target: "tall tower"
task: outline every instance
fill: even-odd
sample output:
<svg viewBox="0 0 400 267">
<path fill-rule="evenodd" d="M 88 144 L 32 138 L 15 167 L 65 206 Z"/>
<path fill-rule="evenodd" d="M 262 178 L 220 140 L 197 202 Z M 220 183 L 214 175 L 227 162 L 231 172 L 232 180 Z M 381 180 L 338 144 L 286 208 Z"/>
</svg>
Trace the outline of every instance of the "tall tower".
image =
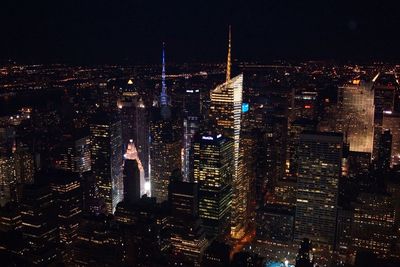
<svg viewBox="0 0 400 267">
<path fill-rule="evenodd" d="M 200 89 L 187 89 L 185 96 L 184 108 L 183 131 L 183 158 L 182 169 L 183 177 L 185 181 L 193 181 L 193 140 L 195 135 L 198 131 L 200 126 L 201 111 L 200 104 L 201 106 L 200 93 Z"/>
<path fill-rule="evenodd" d="M 82 194 L 80 184 L 80 178 L 78 174 L 70 171 L 58 170 L 51 171 L 42 174 L 44 179 L 48 179 L 52 190 L 57 209 L 58 232 L 64 261 L 70 262 L 73 257 L 73 252 L 72 248 L 77 236 L 82 210 L 81 203 Z"/>
<path fill-rule="evenodd" d="M 162 54 L 162 90 L 160 96 L 160 106 L 167 106 L 169 101 L 167 93 L 166 82 L 166 72 L 165 53 L 165 43 L 163 43 Z"/>
<path fill-rule="evenodd" d="M 229 29 L 228 46 L 227 63 L 226 78 L 226 82 L 230 81 L 231 77 L 231 27 L 229 24 Z"/>
<path fill-rule="evenodd" d="M 336 133 L 303 132 L 300 136 L 298 152 L 298 157 L 299 167 L 297 183 L 297 196 L 295 226 L 295 232 L 294 236 L 296 240 L 301 240 L 304 238 L 308 238 L 314 243 L 332 248 L 334 244 L 335 236 L 336 221 L 339 179 L 341 175 L 341 168 L 343 144 L 343 138 L 342 134 Z"/>
<path fill-rule="evenodd" d="M 104 113 L 100 113 L 95 115 L 90 124 L 90 129 L 92 149 L 92 169 L 98 189 L 99 197 L 104 201 L 107 213 L 114 213 L 116 206 L 123 198 L 123 182 L 122 167 L 123 163 L 122 152 L 122 143 L 121 122 Z"/>
<path fill-rule="evenodd" d="M 169 178 L 173 170 L 180 169 L 182 164 L 181 155 L 181 150 L 182 144 L 179 132 L 180 124 L 176 117 L 172 117 L 171 110 L 166 92 L 165 73 L 165 50 L 163 45 L 162 62 L 162 90 L 160 96 L 160 107 L 155 107 L 152 111 L 152 118 L 150 128 L 150 170 L 151 196 L 156 198 L 158 202 L 162 202 L 168 199 L 168 192 Z"/>
<path fill-rule="evenodd" d="M 227 137 L 233 139 L 234 145 L 234 172 L 232 182 L 232 189 L 233 193 L 232 200 L 232 207 L 231 236 L 235 238 L 240 238 L 244 233 L 245 220 L 247 211 L 247 193 L 245 189 L 246 188 L 247 180 L 243 178 L 241 164 L 240 162 L 239 149 L 241 125 L 243 78 L 243 73 L 231 79 L 231 35 L 229 32 L 229 39 L 227 63 L 226 80 L 223 84 L 219 85 L 211 91 L 211 97 L 210 116 L 218 131 L 222 133 Z"/>
</svg>

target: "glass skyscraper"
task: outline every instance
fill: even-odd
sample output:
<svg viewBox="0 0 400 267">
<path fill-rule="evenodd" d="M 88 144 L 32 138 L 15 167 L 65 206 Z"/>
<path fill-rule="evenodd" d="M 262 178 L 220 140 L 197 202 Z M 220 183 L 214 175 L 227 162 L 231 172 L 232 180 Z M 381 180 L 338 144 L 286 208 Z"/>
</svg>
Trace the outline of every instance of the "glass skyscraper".
<svg viewBox="0 0 400 267">
<path fill-rule="evenodd" d="M 92 149 L 92 171 L 93 171 L 100 198 L 104 201 L 107 213 L 114 213 L 116 206 L 123 198 L 123 180 L 122 167 L 123 163 L 122 152 L 122 141 L 121 122 L 112 118 L 113 117 L 97 113 L 90 124 L 90 128 Z"/>
<path fill-rule="evenodd" d="M 194 178 L 195 182 L 199 183 L 199 215 L 202 220 L 207 233 L 211 235 L 223 234 L 228 229 L 229 223 L 229 217 L 231 210 L 231 188 L 233 172 L 234 156 L 233 158 L 234 146 L 233 141 L 224 137 L 220 134 L 206 134 L 196 136 L 194 143 Z"/>
</svg>

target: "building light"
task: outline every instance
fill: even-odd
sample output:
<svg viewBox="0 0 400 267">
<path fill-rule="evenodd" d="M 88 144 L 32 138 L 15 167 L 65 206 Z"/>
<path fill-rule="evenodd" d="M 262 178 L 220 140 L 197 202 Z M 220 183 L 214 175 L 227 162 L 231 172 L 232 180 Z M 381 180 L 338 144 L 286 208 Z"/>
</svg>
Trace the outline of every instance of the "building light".
<svg viewBox="0 0 400 267">
<path fill-rule="evenodd" d="M 242 103 L 242 112 L 245 113 L 249 111 L 249 103 Z"/>
</svg>

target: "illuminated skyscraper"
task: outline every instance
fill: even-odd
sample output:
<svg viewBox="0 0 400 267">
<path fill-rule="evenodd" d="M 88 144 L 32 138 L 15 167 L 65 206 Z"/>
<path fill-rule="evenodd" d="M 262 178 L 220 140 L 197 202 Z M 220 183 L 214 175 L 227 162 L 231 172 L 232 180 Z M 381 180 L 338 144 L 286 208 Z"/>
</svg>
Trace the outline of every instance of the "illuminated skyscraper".
<svg viewBox="0 0 400 267">
<path fill-rule="evenodd" d="M 57 170 L 59 171 L 52 171 L 44 175 L 51 180 L 49 180 L 55 201 L 57 214 L 57 219 L 59 239 L 62 251 L 62 256 L 66 262 L 70 262 L 73 258 L 72 247 L 76 239 L 82 212 L 82 193 L 80 185 L 80 179 L 78 174 L 68 171 Z"/>
<path fill-rule="evenodd" d="M 17 146 L 17 148 L 14 154 L 15 156 L 15 160 L 16 166 L 15 168 L 17 180 L 19 184 L 28 184 L 33 183 L 34 171 L 34 162 L 32 153 L 30 153 L 29 149 L 21 144 L 21 145 Z"/>
<path fill-rule="evenodd" d="M 354 215 L 352 233 L 352 242 L 351 244 L 354 250 L 365 251 L 369 251 L 374 253 L 383 258 L 388 257 L 394 252 L 395 244 L 397 242 L 398 236 L 395 225 L 395 211 L 394 204 L 391 197 L 387 193 L 373 192 L 363 192 L 358 196 L 357 200 L 354 204 Z"/>
<path fill-rule="evenodd" d="M 233 141 L 224 137 L 220 134 L 205 134 L 196 136 L 194 143 L 194 178 L 195 182 L 199 183 L 199 215 L 202 220 L 206 230 L 209 235 L 214 235 L 223 234 L 227 232 L 229 225 L 229 218 L 231 210 L 231 189 L 234 161 L 234 146 Z"/>
<path fill-rule="evenodd" d="M 170 222 L 170 240 L 172 249 L 172 253 L 170 261 L 176 265 L 191 266 L 199 266 L 204 251 L 208 243 L 205 234 L 201 219 L 198 216 L 198 184 L 191 182 L 184 182 L 180 170 L 176 170 L 170 177 L 169 192 L 169 201 L 171 213 Z"/>
<path fill-rule="evenodd" d="M 139 158 L 142 163 L 144 171 L 145 178 L 148 183 L 149 181 L 149 138 L 150 134 L 149 129 L 149 120 L 148 122 L 149 113 L 144 103 L 143 99 L 139 98 L 136 102 L 135 130 L 134 138 L 133 138 L 136 148 L 138 152 Z"/>
<path fill-rule="evenodd" d="M 291 123 L 289 132 L 288 153 L 287 165 L 286 174 L 286 178 L 293 180 L 296 180 L 298 167 L 297 150 L 299 144 L 299 140 L 300 134 L 304 131 L 315 131 L 317 122 L 312 120 L 306 119 L 297 119 Z"/>
<path fill-rule="evenodd" d="M 374 100 L 374 139 L 373 154 L 373 158 L 378 158 L 381 136 L 382 132 L 383 120 L 384 113 L 389 113 L 394 111 L 394 106 L 396 91 L 398 90 L 398 86 L 395 75 L 392 73 L 379 73 L 374 80 L 373 90 Z"/>
<path fill-rule="evenodd" d="M 392 137 L 391 159 L 391 166 L 395 166 L 400 164 L 400 113 L 396 112 L 385 112 L 383 115 L 383 130 L 390 130 Z"/>
<path fill-rule="evenodd" d="M 229 40 L 227 64 L 226 81 L 211 91 L 211 104 L 210 111 L 211 119 L 215 124 L 217 130 L 223 133 L 227 137 L 233 139 L 234 145 L 234 161 L 232 185 L 232 191 L 233 195 L 232 199 L 231 236 L 235 238 L 240 238 L 244 233 L 245 220 L 247 212 L 247 194 L 246 189 L 247 179 L 243 179 L 243 175 L 240 160 L 240 152 L 239 148 L 240 144 L 241 119 L 242 107 L 243 75 L 241 74 L 231 79 L 231 32 L 229 29 Z"/>
<path fill-rule="evenodd" d="M 124 80 L 121 85 L 123 91 L 118 102 L 118 107 L 120 112 L 122 127 L 123 150 L 125 151 L 132 140 L 136 148 L 144 170 L 144 176 L 147 180 L 149 176 L 148 162 L 149 164 L 149 136 L 148 113 L 146 108 L 139 94 L 136 82 L 132 79 L 127 80 L 129 81 Z"/>
<path fill-rule="evenodd" d="M 372 153 L 374 137 L 374 93 L 370 88 L 365 85 L 361 85 L 359 86 L 347 86 L 339 88 L 339 102 L 341 118 L 340 119 L 339 130 L 345 134 L 346 142 L 350 144 L 350 151 Z"/>
<path fill-rule="evenodd" d="M 168 191 L 169 177 L 172 171 L 181 167 L 181 140 L 177 132 L 177 124 L 171 119 L 164 119 L 160 116 L 159 112 L 155 112 L 150 129 L 151 134 L 150 153 L 150 166 L 151 170 L 150 174 L 151 180 L 151 196 L 157 198 L 157 202 L 161 202 L 167 200 L 168 196 Z"/>
<path fill-rule="evenodd" d="M 62 143 L 60 147 L 60 151 L 58 154 L 59 159 L 56 164 L 57 168 L 70 171 L 81 173 L 91 170 L 91 164 L 90 137 L 89 133 L 81 132 L 71 134 L 67 134 L 63 136 L 65 138 Z"/>
<path fill-rule="evenodd" d="M 24 186 L 23 198 L 21 203 L 22 231 L 24 237 L 28 240 L 29 248 L 29 259 L 33 264 L 31 265 L 46 265 L 54 261 L 58 256 L 58 252 L 56 249 L 59 239 L 57 223 L 57 209 L 53 194 L 49 185 L 35 184 Z"/>
<path fill-rule="evenodd" d="M 91 143 L 90 136 L 88 135 L 83 135 L 76 139 L 74 143 L 74 172 L 82 173 L 91 170 L 91 150 L 90 152 Z"/>
<path fill-rule="evenodd" d="M 200 98 L 200 89 L 187 89 L 185 96 L 184 110 L 185 116 L 183 122 L 184 131 L 183 136 L 183 159 L 182 168 L 183 176 L 185 181 L 193 181 L 193 152 L 192 148 L 194 135 L 196 134 L 199 128 L 200 116 L 201 116 L 200 107 L 201 103 Z"/>
<path fill-rule="evenodd" d="M 104 113 L 97 113 L 93 119 L 90 125 L 91 140 L 92 148 L 92 171 L 94 173 L 99 196 L 104 201 L 107 213 L 114 213 L 116 206 L 123 198 L 123 186 L 122 167 L 123 163 L 122 152 L 121 122 Z"/>
<path fill-rule="evenodd" d="M 8 202 L 13 200 L 16 201 L 17 197 L 17 182 L 15 170 L 15 160 L 14 156 L 11 152 L 9 153 L 3 153 L 0 157 L 0 205 L 3 206 Z"/>
<path fill-rule="evenodd" d="M 335 234 L 339 179 L 341 175 L 341 170 L 343 139 L 342 135 L 337 133 L 325 133 L 305 132 L 300 135 L 299 147 L 298 151 L 299 167 L 297 182 L 297 196 L 294 239 L 301 240 L 307 237 L 315 243 L 329 246 L 331 249 L 334 244 Z"/>
<path fill-rule="evenodd" d="M 156 198 L 158 202 L 162 202 L 168 199 L 168 190 L 169 178 L 173 170 L 180 169 L 182 164 L 181 155 L 181 148 L 182 146 L 179 132 L 180 124 L 175 115 L 172 116 L 169 104 L 169 99 L 166 93 L 165 68 L 165 55 L 164 48 L 163 46 L 162 60 L 163 64 L 162 69 L 162 89 L 159 101 L 159 107 L 154 107 L 150 127 L 150 172 L 151 196 Z"/>
</svg>

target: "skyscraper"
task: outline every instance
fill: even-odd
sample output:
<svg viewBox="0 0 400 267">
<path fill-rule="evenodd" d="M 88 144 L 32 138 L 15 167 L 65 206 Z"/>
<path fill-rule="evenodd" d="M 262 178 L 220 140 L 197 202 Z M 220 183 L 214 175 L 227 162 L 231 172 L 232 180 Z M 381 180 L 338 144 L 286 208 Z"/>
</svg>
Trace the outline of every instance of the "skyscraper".
<svg viewBox="0 0 400 267">
<path fill-rule="evenodd" d="M 92 170 L 95 176 L 99 196 L 104 202 L 107 213 L 114 213 L 116 206 L 123 198 L 123 188 L 122 165 L 123 165 L 122 152 L 121 122 L 108 115 L 105 113 L 98 113 L 93 118 L 90 124 L 90 128 L 92 148 Z"/>
<path fill-rule="evenodd" d="M 146 181 L 150 184 L 149 179 L 149 139 L 150 133 L 149 122 L 148 118 L 149 114 L 148 110 L 146 107 L 142 98 L 141 98 L 136 101 L 135 131 L 134 138 L 133 139 L 138 152 L 139 158 L 142 163 L 143 168 Z"/>
<path fill-rule="evenodd" d="M 339 130 L 345 134 L 346 142 L 350 144 L 350 151 L 372 153 L 374 137 L 374 94 L 372 90 L 365 85 L 361 85 L 357 86 L 347 86 L 339 88 L 339 95 L 340 117 Z"/>
<path fill-rule="evenodd" d="M 231 189 L 234 161 L 234 146 L 233 141 L 224 137 L 220 134 L 200 134 L 195 138 L 194 145 L 194 178 L 195 182 L 199 183 L 199 215 L 208 234 L 213 236 L 227 232 L 231 210 Z"/>
<path fill-rule="evenodd" d="M 54 197 L 49 185 L 35 184 L 24 186 L 23 198 L 21 203 L 22 231 L 24 237 L 28 240 L 29 248 L 28 256 L 30 261 L 33 265 L 40 264 L 48 264 L 54 261 L 58 256 L 56 246 L 59 241 L 59 238 L 57 230 L 57 215 Z"/>
<path fill-rule="evenodd" d="M 170 225 L 170 238 L 172 249 L 172 256 L 170 261 L 177 265 L 182 264 L 185 266 L 199 266 L 203 252 L 208 244 L 205 234 L 202 222 L 198 215 L 198 184 L 191 182 L 184 182 L 180 170 L 176 170 L 170 177 L 169 192 L 169 200 L 171 212 Z"/>
<path fill-rule="evenodd" d="M 72 247 L 76 239 L 82 212 L 82 191 L 81 191 L 79 175 L 69 171 L 58 170 L 56 171 L 51 171 L 43 175 L 47 178 L 49 178 L 50 185 L 54 197 L 56 208 L 57 220 L 59 239 L 62 251 L 62 255 L 67 263 L 73 259 Z"/>
<path fill-rule="evenodd" d="M 165 69 L 165 54 L 164 47 L 163 45 L 162 60 L 163 64 L 162 69 L 162 89 L 159 101 L 159 107 L 153 107 L 152 118 L 150 129 L 150 170 L 151 196 L 156 198 L 158 202 L 162 202 L 168 199 L 168 192 L 169 176 L 173 170 L 181 168 L 181 141 L 179 129 L 180 129 L 180 124 L 175 114 L 172 117 L 171 108 L 169 104 L 169 98 L 166 92 Z"/>
<path fill-rule="evenodd" d="M 376 77 L 373 87 L 374 103 L 374 139 L 373 154 L 373 158 L 378 158 L 381 136 L 382 132 L 383 120 L 384 113 L 393 112 L 394 110 L 395 95 L 397 90 L 398 90 L 398 86 L 395 75 L 392 73 L 379 73 Z"/>
<path fill-rule="evenodd" d="M 0 205 L 3 206 L 10 201 L 16 201 L 17 197 L 17 182 L 15 170 L 15 160 L 14 155 L 10 152 L 0 154 Z"/>
<path fill-rule="evenodd" d="M 378 159 L 377 157 L 378 168 L 387 171 L 389 170 L 391 161 L 392 137 L 390 130 L 385 130 L 381 135 L 380 140 L 380 144 L 378 152 Z"/>
<path fill-rule="evenodd" d="M 183 122 L 184 131 L 183 136 L 183 161 L 182 166 L 183 176 L 185 181 L 191 181 L 193 178 L 193 152 L 192 148 L 194 135 L 196 134 L 199 128 L 201 114 L 200 111 L 200 107 L 201 103 L 200 98 L 200 89 L 187 89 L 185 94 L 184 113 L 185 114 Z"/>
<path fill-rule="evenodd" d="M 357 200 L 354 204 L 354 216 L 352 228 L 352 249 L 360 251 L 369 251 L 374 253 L 381 257 L 389 257 L 393 252 L 398 235 L 395 229 L 395 209 L 391 197 L 385 192 L 361 192 L 357 198 Z"/>
<path fill-rule="evenodd" d="M 233 139 L 234 145 L 234 160 L 232 186 L 232 190 L 233 196 L 232 201 L 231 236 L 235 238 L 240 238 L 244 233 L 245 220 L 247 212 L 247 193 L 245 189 L 247 183 L 243 176 L 240 161 L 240 152 L 239 148 L 240 144 L 241 119 L 242 107 L 243 75 L 241 74 L 231 79 L 231 32 L 229 29 L 229 39 L 227 63 L 226 81 L 211 91 L 211 102 L 210 113 L 212 122 L 215 123 L 216 128 L 227 137 Z"/>
<path fill-rule="evenodd" d="M 383 114 L 383 130 L 390 130 L 392 137 L 391 159 L 391 165 L 392 167 L 400 164 L 400 113 L 396 112 L 387 112 Z"/>
<path fill-rule="evenodd" d="M 299 147 L 298 151 L 299 167 L 297 182 L 297 198 L 294 236 L 296 240 L 301 240 L 304 238 L 308 238 L 315 243 L 329 246 L 330 249 L 334 244 L 337 208 L 339 179 L 341 175 L 341 170 L 343 139 L 342 135 L 337 133 L 329 133 L 305 132 L 300 135 Z"/>
<path fill-rule="evenodd" d="M 124 155 L 125 159 L 123 172 L 124 178 L 124 200 L 130 203 L 132 203 L 140 198 L 145 192 L 145 187 L 144 170 L 133 142 L 128 144 L 127 153 Z"/>
</svg>

